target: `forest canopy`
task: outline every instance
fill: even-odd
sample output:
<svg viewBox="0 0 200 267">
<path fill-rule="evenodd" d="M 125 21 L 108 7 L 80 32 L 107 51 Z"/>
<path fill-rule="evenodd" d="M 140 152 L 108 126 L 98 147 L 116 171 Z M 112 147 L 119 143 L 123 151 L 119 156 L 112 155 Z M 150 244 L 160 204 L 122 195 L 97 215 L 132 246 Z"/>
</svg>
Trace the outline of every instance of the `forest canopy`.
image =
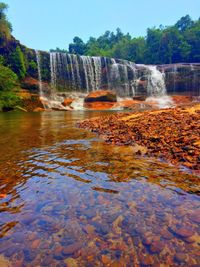
<svg viewBox="0 0 200 267">
<path fill-rule="evenodd" d="M 200 62 L 200 17 L 197 21 L 192 20 L 190 16 L 186 15 L 180 19 L 172 26 L 162 26 L 150 28 L 147 29 L 147 33 L 145 37 L 133 37 L 128 33 L 124 34 L 119 28 L 115 32 L 107 31 L 98 38 L 90 37 L 86 43 L 78 36 L 74 37 L 73 42 L 69 46 L 68 50 L 62 50 L 58 48 L 50 51 L 66 52 L 81 55 L 98 56 L 102 56 L 125 59 L 138 63 L 149 64 L 166 64 L 182 62 Z"/>
</svg>

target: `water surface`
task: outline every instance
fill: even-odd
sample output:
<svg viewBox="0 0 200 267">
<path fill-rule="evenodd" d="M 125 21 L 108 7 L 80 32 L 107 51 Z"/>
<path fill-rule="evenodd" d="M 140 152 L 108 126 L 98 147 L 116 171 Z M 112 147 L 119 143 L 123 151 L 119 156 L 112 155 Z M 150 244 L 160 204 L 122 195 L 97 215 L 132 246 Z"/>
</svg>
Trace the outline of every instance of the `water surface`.
<svg viewBox="0 0 200 267">
<path fill-rule="evenodd" d="M 98 115 L 94 112 L 45 112 L 43 113 L 14 113 L 0 114 L 0 260 L 7 266 L 131 266 L 200 266 L 200 215 L 199 178 L 190 174 L 184 173 L 168 165 L 151 158 L 143 158 L 133 155 L 132 149 L 128 147 L 117 147 L 105 144 L 96 135 L 75 127 L 76 121 Z"/>
</svg>

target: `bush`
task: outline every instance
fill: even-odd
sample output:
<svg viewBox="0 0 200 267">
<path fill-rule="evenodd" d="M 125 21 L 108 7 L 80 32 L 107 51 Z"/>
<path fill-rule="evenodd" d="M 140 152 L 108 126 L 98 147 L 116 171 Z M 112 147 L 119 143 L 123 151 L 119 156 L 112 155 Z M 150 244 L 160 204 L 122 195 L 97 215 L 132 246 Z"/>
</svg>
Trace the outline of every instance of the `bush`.
<svg viewBox="0 0 200 267">
<path fill-rule="evenodd" d="M 20 104 L 20 97 L 15 94 L 15 93 L 11 91 L 11 92 L 0 91 L 0 110 L 13 108 L 18 105 Z"/>
<path fill-rule="evenodd" d="M 17 84 L 17 76 L 13 71 L 8 68 L 1 65 L 0 66 L 0 110 L 10 108 L 12 108 L 19 104 L 20 100 L 20 99 L 13 91 L 13 90 Z"/>
<path fill-rule="evenodd" d="M 3 91 L 10 91 L 16 86 L 17 82 L 18 78 L 17 80 L 17 75 L 10 69 L 1 65 L 0 66 L 0 92 Z"/>
</svg>

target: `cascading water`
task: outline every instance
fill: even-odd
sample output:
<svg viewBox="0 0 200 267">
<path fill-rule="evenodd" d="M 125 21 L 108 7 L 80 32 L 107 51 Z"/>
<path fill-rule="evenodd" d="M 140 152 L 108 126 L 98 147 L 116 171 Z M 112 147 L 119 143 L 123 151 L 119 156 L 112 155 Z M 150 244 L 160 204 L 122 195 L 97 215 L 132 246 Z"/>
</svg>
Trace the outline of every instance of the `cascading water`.
<svg viewBox="0 0 200 267">
<path fill-rule="evenodd" d="M 124 60 L 111 59 L 103 57 L 95 57 L 83 56 L 53 52 L 50 55 L 50 60 L 51 82 L 52 91 L 50 95 L 51 102 L 55 101 L 61 103 L 66 95 L 73 92 L 86 94 L 92 91 L 101 90 L 114 90 L 119 97 L 131 97 L 140 95 L 141 89 L 143 95 L 151 97 L 163 97 L 166 95 L 165 78 L 164 73 L 162 73 L 154 66 L 138 65 L 132 62 Z M 41 82 L 41 66 L 39 52 L 36 51 L 38 66 L 38 73 L 39 79 Z M 42 88 L 40 90 L 42 94 Z"/>
<path fill-rule="evenodd" d="M 40 96 L 43 96 L 43 89 L 42 84 L 41 69 L 41 59 L 40 54 L 38 50 L 35 50 L 37 63 L 38 73 L 39 87 L 39 92 Z"/>
<path fill-rule="evenodd" d="M 173 106 L 173 102 L 172 98 L 167 95 L 167 93 L 164 76 L 165 77 L 164 71 L 162 74 L 159 70 L 158 70 L 156 66 L 148 66 L 148 67 L 150 74 L 149 76 L 148 74 L 148 80 L 147 89 L 149 97 L 145 100 L 148 102 L 157 102 L 157 103 L 160 108 L 165 108 Z"/>
<path fill-rule="evenodd" d="M 166 88 L 165 84 L 164 73 L 162 73 L 158 70 L 156 66 L 148 66 L 149 72 L 150 72 L 148 76 L 148 80 L 147 89 L 149 96 L 161 96 L 166 95 Z"/>
</svg>

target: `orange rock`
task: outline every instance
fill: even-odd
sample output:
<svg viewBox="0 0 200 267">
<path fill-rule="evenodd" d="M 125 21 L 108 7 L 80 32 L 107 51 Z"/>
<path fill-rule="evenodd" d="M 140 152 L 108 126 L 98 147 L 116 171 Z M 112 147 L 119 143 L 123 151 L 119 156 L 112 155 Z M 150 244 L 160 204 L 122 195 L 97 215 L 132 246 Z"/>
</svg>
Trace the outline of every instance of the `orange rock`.
<svg viewBox="0 0 200 267">
<path fill-rule="evenodd" d="M 89 93 L 86 97 L 84 101 L 85 103 L 96 102 L 117 102 L 117 97 L 115 92 L 108 90 L 99 90 L 97 91 L 96 91 Z"/>
<path fill-rule="evenodd" d="M 192 101 L 192 97 L 190 96 L 172 96 L 172 99 L 176 105 L 185 104 L 193 102 Z"/>
<path fill-rule="evenodd" d="M 0 198 L 6 198 L 7 196 L 7 194 L 0 194 Z"/>
<path fill-rule="evenodd" d="M 109 256 L 105 255 L 102 255 L 101 259 L 103 264 L 109 264 L 111 260 Z"/>
<path fill-rule="evenodd" d="M 62 105 L 66 107 L 66 106 L 70 106 L 74 100 L 75 99 L 69 98 L 65 98 L 63 102 L 62 101 Z"/>
<path fill-rule="evenodd" d="M 40 244 L 40 240 L 38 239 L 36 240 L 34 240 L 31 246 L 32 249 L 37 249 L 38 248 Z"/>
<path fill-rule="evenodd" d="M 89 109 L 96 110 L 104 110 L 113 108 L 115 105 L 115 103 L 113 102 L 92 102 L 88 103 L 84 103 L 84 107 Z"/>
<path fill-rule="evenodd" d="M 37 112 L 45 111 L 45 109 L 39 107 L 37 108 L 36 108 L 32 111 Z"/>
</svg>

